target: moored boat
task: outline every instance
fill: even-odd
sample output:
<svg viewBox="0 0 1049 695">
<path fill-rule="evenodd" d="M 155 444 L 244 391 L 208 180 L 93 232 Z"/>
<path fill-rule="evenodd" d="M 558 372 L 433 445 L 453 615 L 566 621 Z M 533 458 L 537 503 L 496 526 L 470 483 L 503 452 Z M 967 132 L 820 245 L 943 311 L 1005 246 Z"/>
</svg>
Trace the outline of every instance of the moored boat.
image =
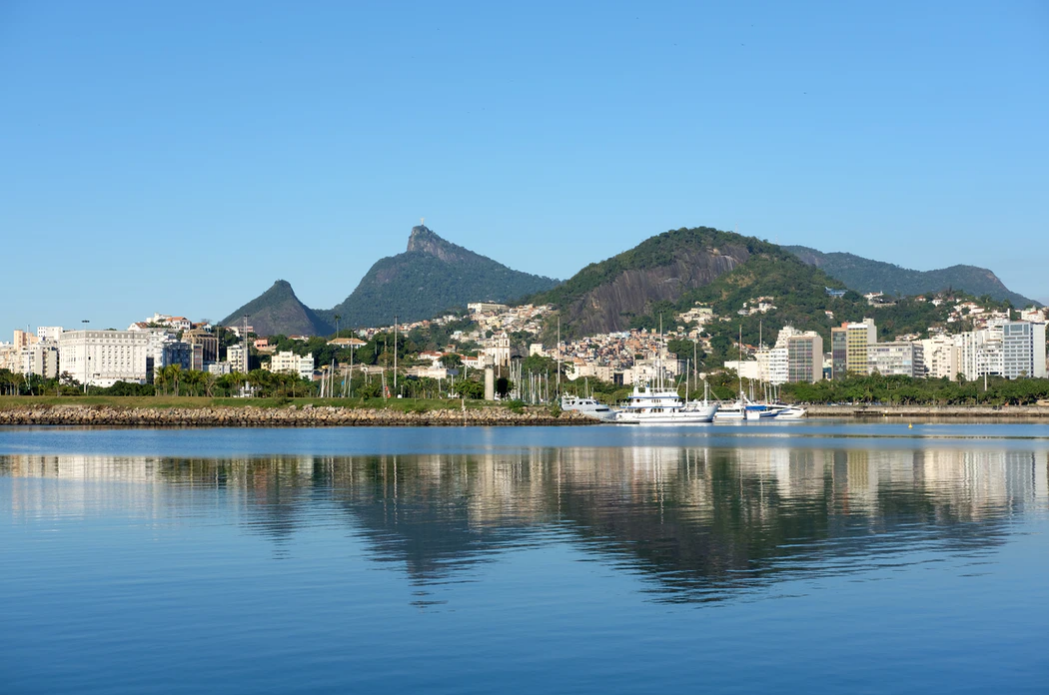
<svg viewBox="0 0 1049 695">
<path fill-rule="evenodd" d="M 578 412 L 589 417 L 604 421 L 609 421 L 613 419 L 616 413 L 610 407 L 599 402 L 595 399 L 591 397 L 584 397 L 564 395 L 561 400 L 561 409 Z"/>
<path fill-rule="evenodd" d="M 657 391 L 646 386 L 643 390 L 636 385 L 633 392 L 629 397 L 625 406 L 616 411 L 615 418 L 611 421 L 617 424 L 652 425 L 682 425 L 703 424 L 712 422 L 719 406 L 704 401 L 684 402 L 675 391 Z"/>
</svg>

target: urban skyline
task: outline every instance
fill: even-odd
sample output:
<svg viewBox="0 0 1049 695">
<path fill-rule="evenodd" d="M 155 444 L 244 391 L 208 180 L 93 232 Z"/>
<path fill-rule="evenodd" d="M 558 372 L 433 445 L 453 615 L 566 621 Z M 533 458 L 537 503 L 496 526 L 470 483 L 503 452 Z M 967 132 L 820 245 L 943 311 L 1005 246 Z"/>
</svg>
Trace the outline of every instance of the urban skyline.
<svg viewBox="0 0 1049 695">
<path fill-rule="evenodd" d="M 990 267 L 1017 293 L 1049 300 L 1040 266 L 1049 254 L 1043 198 L 1049 164 L 1049 96 L 1038 87 L 1046 58 L 1044 3 L 1018 2 L 992 12 L 982 3 L 956 3 L 947 8 L 893 2 L 868 8 L 811 4 L 716 7 L 671 2 L 658 12 L 628 3 L 602 5 L 600 10 L 539 4 L 522 14 L 503 7 L 393 9 L 318 3 L 308 14 L 291 8 L 185 3 L 176 11 L 114 3 L 52 5 L 6 3 L 0 56 L 9 104 L 0 121 L 9 138 L 0 183 L 8 193 L 0 224 L 8 233 L 6 276 L 14 287 L 34 287 L 0 308 L 0 325 L 70 324 L 88 317 L 98 327 L 163 306 L 214 319 L 281 277 L 290 281 L 308 306 L 331 306 L 345 297 L 374 260 L 399 252 L 404 232 L 422 216 L 458 244 L 527 272 L 561 278 L 669 228 L 700 224 L 827 251 L 845 251 L 922 270 L 962 263 Z M 45 315 L 46 308 L 60 306 L 69 314 Z M 148 273 L 151 292 L 138 291 Z"/>
<path fill-rule="evenodd" d="M 868 375 L 972 381 L 993 376 L 1012 380 L 1047 377 L 1046 330 L 1049 308 L 1017 310 L 986 308 L 975 302 L 934 297 L 931 304 L 951 308 L 945 323 L 928 326 L 922 332 L 880 341 L 875 317 L 831 326 L 829 343 L 816 331 L 799 331 L 789 324 L 757 345 L 737 343 L 737 359 L 711 365 L 695 362 L 692 355 L 669 349 L 672 340 L 689 347 L 697 356 L 713 350 L 717 324 L 735 323 L 740 315 L 755 312 L 765 316 L 777 310 L 774 297 L 760 297 L 738 312 L 721 316 L 703 304 L 668 318 L 667 330 L 636 329 L 561 339 L 552 345 L 543 345 L 543 323 L 554 309 L 550 304 L 510 306 L 489 302 L 470 302 L 466 318 L 451 314 L 428 320 L 349 330 L 321 342 L 349 352 L 349 360 L 332 358 L 331 364 L 317 363 L 316 351 L 287 349 L 287 341 L 305 343 L 309 336 L 286 336 L 277 341 L 254 333 L 248 322 L 224 328 L 236 336 L 236 344 L 225 344 L 215 325 L 194 323 L 183 317 L 156 313 L 121 330 L 64 329 L 58 326 L 40 326 L 35 333 L 15 329 L 12 343 L 0 343 L 0 369 L 29 378 L 31 374 L 69 384 L 109 388 L 120 382 L 145 385 L 171 367 L 187 371 L 206 372 L 214 378 L 260 369 L 281 373 L 334 390 L 333 374 L 386 374 L 390 367 L 388 358 L 381 364 L 354 363 L 353 353 L 377 336 L 458 325 L 441 347 L 412 354 L 414 364 L 398 367 L 394 349 L 393 375 L 430 379 L 450 390 L 461 367 L 467 371 L 492 368 L 514 374 L 513 359 L 536 356 L 554 359 L 564 367 L 567 381 L 592 379 L 621 386 L 687 379 L 728 370 L 751 382 L 775 385 Z M 516 399 L 522 399 L 526 386 L 515 376 Z M 875 312 L 881 295 L 873 293 L 867 297 Z M 245 345 L 256 351 L 249 363 Z"/>
</svg>

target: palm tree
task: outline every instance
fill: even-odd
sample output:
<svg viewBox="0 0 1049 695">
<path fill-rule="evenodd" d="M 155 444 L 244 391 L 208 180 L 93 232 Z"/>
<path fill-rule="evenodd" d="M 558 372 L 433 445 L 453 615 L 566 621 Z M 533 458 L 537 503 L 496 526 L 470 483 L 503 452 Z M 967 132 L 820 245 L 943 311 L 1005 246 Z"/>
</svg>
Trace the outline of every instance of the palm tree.
<svg viewBox="0 0 1049 695">
<path fill-rule="evenodd" d="M 189 390 L 192 395 L 200 395 L 200 391 L 204 384 L 205 373 L 197 370 L 189 370 L 184 373 L 183 379 Z"/>
<path fill-rule="evenodd" d="M 154 371 L 154 381 L 155 393 L 159 394 L 161 390 L 166 394 L 169 383 L 169 372 L 165 366 L 157 370 Z"/>
<path fill-rule="evenodd" d="M 268 372 L 260 369 L 250 371 L 246 378 L 248 384 L 257 392 L 261 392 L 263 387 L 267 381 Z"/>
<path fill-rule="evenodd" d="M 177 398 L 179 395 L 179 388 L 182 375 L 182 370 L 181 366 L 177 364 L 173 364 L 164 368 L 168 372 L 167 377 L 169 381 L 174 387 L 174 394 Z"/>
</svg>

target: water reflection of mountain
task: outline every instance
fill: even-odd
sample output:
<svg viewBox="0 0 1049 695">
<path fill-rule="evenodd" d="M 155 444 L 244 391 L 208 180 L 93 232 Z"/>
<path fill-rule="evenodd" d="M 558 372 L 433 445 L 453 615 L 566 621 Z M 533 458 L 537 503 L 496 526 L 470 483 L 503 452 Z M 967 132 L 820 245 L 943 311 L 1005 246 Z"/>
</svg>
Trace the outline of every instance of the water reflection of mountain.
<svg viewBox="0 0 1049 695">
<path fill-rule="evenodd" d="M 0 459 L 0 473 L 12 478 L 12 513 L 77 515 L 105 503 L 133 507 L 144 515 L 167 516 L 189 513 L 188 499 L 221 506 L 241 525 L 293 549 L 295 533 L 318 523 L 349 523 L 366 541 L 374 560 L 402 564 L 413 580 L 424 584 L 458 576 L 474 562 L 493 560 L 506 548 L 540 542 L 552 533 L 618 565 L 656 578 L 670 599 L 716 598 L 730 591 L 786 577 L 866 567 L 916 548 L 956 551 L 993 548 L 1003 541 L 1009 519 L 1047 496 L 1047 454 L 1028 451 L 733 449 L 637 449 L 535 449 L 524 455 L 463 455 L 283 458 L 242 460 L 15 456 Z M 25 479 L 69 479 L 81 485 L 31 485 Z"/>
</svg>

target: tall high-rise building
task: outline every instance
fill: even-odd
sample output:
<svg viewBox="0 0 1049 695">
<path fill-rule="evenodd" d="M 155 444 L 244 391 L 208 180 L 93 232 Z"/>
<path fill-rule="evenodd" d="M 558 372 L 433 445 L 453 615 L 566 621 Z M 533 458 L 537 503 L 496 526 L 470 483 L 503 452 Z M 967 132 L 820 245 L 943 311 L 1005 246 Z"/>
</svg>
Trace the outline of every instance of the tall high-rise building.
<svg viewBox="0 0 1049 695">
<path fill-rule="evenodd" d="M 796 334 L 789 337 L 787 342 L 788 362 L 788 381 L 793 382 L 815 382 L 823 379 L 823 340 L 816 332 L 807 332 L 803 334 Z"/>
<path fill-rule="evenodd" d="M 847 328 L 843 326 L 831 328 L 831 370 L 832 378 L 836 379 L 844 377 L 847 367 Z"/>
<path fill-rule="evenodd" d="M 1046 323 L 1017 322 L 1006 322 L 1002 328 L 1003 375 L 1010 379 L 1026 377 L 1039 378 L 1046 378 Z"/>
<path fill-rule="evenodd" d="M 867 354 L 868 346 L 877 342 L 877 333 L 874 318 L 865 318 L 861 323 L 844 323 L 841 327 L 832 329 L 832 378 L 841 378 L 846 371 L 861 375 L 865 375 L 869 373 Z"/>
<path fill-rule="evenodd" d="M 955 343 L 959 350 L 959 371 L 968 380 L 976 380 L 986 375 L 993 376 L 1000 376 L 1004 374 L 1003 325 L 994 325 L 985 329 L 975 330 L 959 334 L 954 337 Z"/>
</svg>

